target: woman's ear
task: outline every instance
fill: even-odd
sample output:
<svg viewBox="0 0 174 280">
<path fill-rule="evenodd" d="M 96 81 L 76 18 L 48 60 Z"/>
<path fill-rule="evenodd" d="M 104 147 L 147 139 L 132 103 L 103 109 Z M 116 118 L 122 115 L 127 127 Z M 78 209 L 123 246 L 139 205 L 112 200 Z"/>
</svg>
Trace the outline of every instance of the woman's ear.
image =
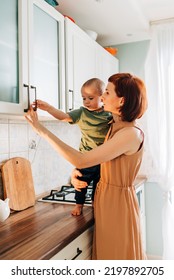
<svg viewBox="0 0 174 280">
<path fill-rule="evenodd" d="M 124 97 L 121 97 L 120 100 L 120 106 L 123 106 L 124 104 Z"/>
</svg>

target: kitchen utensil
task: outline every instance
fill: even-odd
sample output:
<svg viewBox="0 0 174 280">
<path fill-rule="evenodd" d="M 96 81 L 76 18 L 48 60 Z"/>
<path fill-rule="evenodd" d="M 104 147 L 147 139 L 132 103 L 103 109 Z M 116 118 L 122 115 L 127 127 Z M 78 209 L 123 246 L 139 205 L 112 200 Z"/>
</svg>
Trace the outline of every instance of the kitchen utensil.
<svg viewBox="0 0 174 280">
<path fill-rule="evenodd" d="M 9 198 L 9 205 L 10 209 L 18 211 L 22 210 L 34 205 L 35 203 L 35 194 L 32 174 L 30 162 L 26 159 L 21 157 L 16 157 L 9 160 L 7 160 L 1 168 L 2 170 L 2 178 L 4 193 L 4 198 Z"/>
<path fill-rule="evenodd" d="M 96 40 L 98 36 L 98 35 L 95 31 L 91 30 L 85 30 L 86 33 L 94 40 Z"/>
<path fill-rule="evenodd" d="M 54 7 L 59 5 L 57 1 L 55 0 L 45 0 L 47 3 Z"/>
<path fill-rule="evenodd" d="M 4 201 L 0 199 L 0 222 L 2 222 L 6 220 L 10 214 L 9 202 L 9 198 L 6 198 Z"/>
<path fill-rule="evenodd" d="M 65 18 L 69 18 L 71 21 L 75 23 L 75 20 L 71 17 L 67 15 L 64 15 Z"/>
<path fill-rule="evenodd" d="M 106 49 L 110 54 L 115 55 L 117 54 L 118 50 L 117 48 L 111 47 L 105 47 L 105 51 Z"/>
</svg>

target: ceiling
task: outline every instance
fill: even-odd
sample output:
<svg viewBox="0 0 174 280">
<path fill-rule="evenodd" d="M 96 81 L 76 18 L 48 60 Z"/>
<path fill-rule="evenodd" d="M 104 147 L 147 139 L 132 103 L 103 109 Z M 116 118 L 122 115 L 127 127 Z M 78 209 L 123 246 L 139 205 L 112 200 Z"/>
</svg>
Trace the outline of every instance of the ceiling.
<svg viewBox="0 0 174 280">
<path fill-rule="evenodd" d="M 67 15 L 73 18 L 78 26 L 79 26 L 83 29 L 93 30 L 98 33 L 97 42 L 103 46 L 108 46 L 125 43 L 146 40 L 150 38 L 150 34 L 149 29 L 151 21 L 155 21 L 169 19 L 174 18 L 174 0 L 58 0 L 59 4 L 56 9 L 64 15 Z"/>
</svg>

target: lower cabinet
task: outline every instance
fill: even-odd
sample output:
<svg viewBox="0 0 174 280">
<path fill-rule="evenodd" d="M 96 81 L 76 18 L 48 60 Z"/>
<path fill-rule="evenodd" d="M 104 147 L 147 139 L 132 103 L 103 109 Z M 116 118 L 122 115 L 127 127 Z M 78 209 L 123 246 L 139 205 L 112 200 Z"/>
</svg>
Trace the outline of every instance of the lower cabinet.
<svg viewBox="0 0 174 280">
<path fill-rule="evenodd" d="M 137 187 L 136 192 L 137 196 L 140 209 L 141 225 L 142 230 L 142 234 L 144 250 L 146 251 L 146 221 L 145 204 L 145 198 L 144 183 L 142 184 L 141 185 Z"/>
<path fill-rule="evenodd" d="M 50 259 L 53 260 L 91 260 L 92 252 L 92 247 L 93 231 L 93 227 L 91 227 L 75 239 L 69 244 L 54 256 Z"/>
</svg>

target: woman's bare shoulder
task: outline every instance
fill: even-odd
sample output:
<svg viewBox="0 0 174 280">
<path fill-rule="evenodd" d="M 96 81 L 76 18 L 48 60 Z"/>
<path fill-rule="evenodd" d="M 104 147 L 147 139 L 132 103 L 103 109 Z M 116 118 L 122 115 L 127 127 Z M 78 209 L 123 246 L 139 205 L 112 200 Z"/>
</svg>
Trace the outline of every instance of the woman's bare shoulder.
<svg viewBox="0 0 174 280">
<path fill-rule="evenodd" d="M 116 140 L 118 137 L 120 142 L 121 141 L 126 148 L 127 146 L 127 151 L 125 151 L 125 154 L 131 154 L 137 151 L 140 145 L 144 139 L 144 137 L 143 133 L 139 128 L 130 126 L 132 127 L 125 127 L 121 129 L 115 134 L 113 138 Z"/>
<path fill-rule="evenodd" d="M 141 129 L 137 127 L 133 126 L 128 126 L 126 127 L 125 127 L 121 129 L 116 133 L 117 135 L 120 134 L 129 135 L 133 137 L 141 137 L 139 136 L 143 134 L 143 133 Z"/>
</svg>

